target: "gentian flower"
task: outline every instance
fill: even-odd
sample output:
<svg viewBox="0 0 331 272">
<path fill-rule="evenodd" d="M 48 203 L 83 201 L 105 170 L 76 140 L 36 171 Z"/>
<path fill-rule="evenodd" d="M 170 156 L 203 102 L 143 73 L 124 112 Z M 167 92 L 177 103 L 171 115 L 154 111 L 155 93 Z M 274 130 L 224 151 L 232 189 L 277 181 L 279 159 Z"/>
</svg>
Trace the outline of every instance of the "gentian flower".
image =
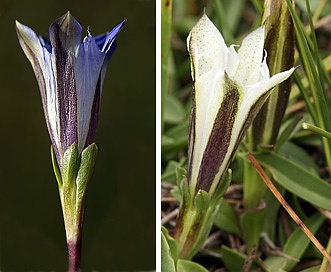
<svg viewBox="0 0 331 272">
<path fill-rule="evenodd" d="M 116 37 L 125 23 L 125 20 L 108 33 L 94 37 L 89 33 L 81 43 L 82 27 L 69 12 L 53 22 L 49 29 L 49 40 L 42 37 L 38 37 L 32 29 L 16 21 L 16 29 L 20 44 L 24 52 L 31 63 L 39 85 L 45 117 L 52 144 L 52 158 L 54 170 L 58 184 L 66 232 L 69 259 L 68 272 L 79 272 L 81 259 L 81 242 L 87 184 L 91 177 L 97 154 L 97 146 L 93 143 L 97 125 L 103 83 L 105 76 L 107 63 L 116 49 Z"/>
<path fill-rule="evenodd" d="M 32 29 L 16 21 L 16 29 L 20 44 L 31 63 L 39 85 L 46 122 L 59 167 L 62 167 L 62 159 L 65 152 L 73 143 L 77 144 L 79 153 L 93 142 L 96 130 L 103 83 L 106 71 L 107 62 L 115 51 L 116 45 L 116 36 L 126 22 L 124 20 L 111 31 L 95 37 L 89 32 L 81 43 L 82 27 L 69 12 L 52 23 L 49 29 L 49 40 L 38 36 Z"/>
<path fill-rule="evenodd" d="M 251 33 L 244 39 L 237 53 L 234 45 L 227 47 L 221 34 L 205 14 L 191 30 L 187 40 L 191 63 L 192 76 L 194 85 L 193 99 L 189 130 L 188 172 L 187 176 L 192 196 L 200 190 L 204 190 L 212 196 L 222 179 L 231 160 L 247 129 L 275 86 L 288 78 L 294 70 L 293 68 L 270 77 L 266 61 L 267 53 L 263 50 L 264 40 L 264 27 L 262 26 Z"/>
</svg>

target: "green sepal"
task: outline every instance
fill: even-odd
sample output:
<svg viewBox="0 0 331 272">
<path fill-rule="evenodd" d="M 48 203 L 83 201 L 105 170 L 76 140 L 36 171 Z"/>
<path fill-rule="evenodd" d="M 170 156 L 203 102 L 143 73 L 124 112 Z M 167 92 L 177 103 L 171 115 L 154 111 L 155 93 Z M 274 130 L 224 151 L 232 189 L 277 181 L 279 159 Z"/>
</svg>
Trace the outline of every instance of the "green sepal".
<svg viewBox="0 0 331 272">
<path fill-rule="evenodd" d="M 53 168 L 54 173 L 58 184 L 58 187 L 61 188 L 63 184 L 61 174 L 57 161 L 53 146 L 51 144 L 51 157 Z"/>
<path fill-rule="evenodd" d="M 189 205 L 190 202 L 191 204 L 191 195 L 190 195 L 188 182 L 186 176 L 186 171 L 184 168 L 178 167 L 177 166 L 176 173 L 177 185 L 179 189 L 179 191 L 182 197 L 182 205 Z"/>
<path fill-rule="evenodd" d="M 215 205 L 219 204 L 220 203 L 222 199 L 224 194 L 228 188 L 231 182 L 232 178 L 232 171 L 229 167 L 227 171 L 227 172 L 221 181 L 218 188 L 217 188 L 213 197 L 212 204 Z"/>
<path fill-rule="evenodd" d="M 62 177 L 63 185 L 66 186 L 70 187 L 75 183 L 76 177 L 78 171 L 79 163 L 79 154 L 78 150 L 77 145 L 76 143 L 73 143 L 65 152 L 62 159 Z"/>
<path fill-rule="evenodd" d="M 196 217 L 195 221 L 199 221 L 203 219 L 204 215 L 210 206 L 210 198 L 209 194 L 205 191 L 201 190 L 199 190 L 194 199 L 195 219 Z"/>
<path fill-rule="evenodd" d="M 231 181 L 231 171 L 230 169 L 222 181 L 221 186 L 217 189 L 217 193 L 212 198 L 209 193 L 203 190 L 199 190 L 194 197 L 192 197 L 188 187 L 189 187 L 186 177 L 181 180 L 179 188 L 180 188 L 182 199 L 180 210 L 177 221 L 175 236 L 177 242 L 179 254 L 179 258 L 189 260 L 201 249 L 210 232 L 215 217 L 219 210 L 223 195 Z"/>
<path fill-rule="evenodd" d="M 81 156 L 81 160 L 76 180 L 77 190 L 78 195 L 76 196 L 80 199 L 84 197 L 85 191 L 87 187 L 88 182 L 90 179 L 92 175 L 97 156 L 98 150 L 97 146 L 94 142 L 92 144 L 85 148 L 82 152 Z"/>
</svg>

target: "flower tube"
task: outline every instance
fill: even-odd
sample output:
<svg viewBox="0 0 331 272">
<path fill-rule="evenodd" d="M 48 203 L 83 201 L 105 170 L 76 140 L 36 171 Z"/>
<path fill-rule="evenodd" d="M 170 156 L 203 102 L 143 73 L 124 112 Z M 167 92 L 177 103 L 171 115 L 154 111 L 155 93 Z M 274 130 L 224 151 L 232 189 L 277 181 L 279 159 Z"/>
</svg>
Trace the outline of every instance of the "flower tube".
<svg viewBox="0 0 331 272">
<path fill-rule="evenodd" d="M 248 35 L 243 41 L 237 53 L 234 45 L 227 47 L 221 34 L 205 14 L 191 31 L 187 39 L 191 62 L 192 77 L 194 84 L 193 100 L 189 130 L 188 173 L 187 177 L 192 195 L 201 189 L 213 195 L 247 129 L 271 92 L 272 88 L 286 79 L 292 74 L 294 68 L 270 77 L 266 59 L 267 55 L 263 48 L 264 40 L 264 26 L 260 27 Z"/>
</svg>

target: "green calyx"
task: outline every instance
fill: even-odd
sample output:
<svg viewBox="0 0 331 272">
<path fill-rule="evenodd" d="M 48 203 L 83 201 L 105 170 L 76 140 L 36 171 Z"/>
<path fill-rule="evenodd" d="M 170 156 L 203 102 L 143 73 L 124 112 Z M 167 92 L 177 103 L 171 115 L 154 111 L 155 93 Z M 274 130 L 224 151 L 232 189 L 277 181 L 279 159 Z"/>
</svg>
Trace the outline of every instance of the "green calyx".
<svg viewBox="0 0 331 272">
<path fill-rule="evenodd" d="M 81 234 L 84 211 L 84 207 L 87 185 L 92 175 L 97 155 L 97 147 L 95 143 L 92 144 L 87 147 L 79 155 L 77 144 L 73 143 L 66 151 L 63 155 L 61 169 L 58 166 L 53 147 L 51 148 L 51 152 L 54 171 L 58 184 L 62 207 L 67 237 L 67 241 L 77 241 Z"/>
<path fill-rule="evenodd" d="M 178 257 L 182 259 L 190 260 L 202 247 L 210 232 L 215 217 L 220 208 L 222 198 L 231 181 L 231 170 L 228 171 L 223 180 L 220 187 L 217 188 L 216 193 L 212 198 L 209 193 L 203 190 L 199 190 L 195 195 L 191 195 L 189 189 L 189 185 L 186 177 L 182 175 L 183 170 L 179 168 L 177 170 L 177 180 L 179 189 L 182 196 L 182 200 L 176 226 L 174 235 L 178 249 Z"/>
</svg>

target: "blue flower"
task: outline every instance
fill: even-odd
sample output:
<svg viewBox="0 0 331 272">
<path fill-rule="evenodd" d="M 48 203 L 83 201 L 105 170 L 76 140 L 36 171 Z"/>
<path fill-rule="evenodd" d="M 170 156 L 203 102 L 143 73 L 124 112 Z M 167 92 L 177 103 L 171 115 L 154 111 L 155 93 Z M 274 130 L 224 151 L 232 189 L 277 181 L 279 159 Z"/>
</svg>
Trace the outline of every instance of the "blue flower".
<svg viewBox="0 0 331 272">
<path fill-rule="evenodd" d="M 42 37 L 38 37 L 32 29 L 16 21 L 16 30 L 21 47 L 31 63 L 39 85 L 46 122 L 59 167 L 61 168 L 62 158 L 65 152 L 72 144 L 76 143 L 79 153 L 94 141 L 98 118 L 102 89 L 107 63 L 116 49 L 116 37 L 126 21 L 122 22 L 109 32 L 95 37 L 88 32 L 87 36 L 81 42 L 82 32 L 82 27 L 68 11 L 67 13 L 52 23 L 49 29 L 49 40 Z"/>
</svg>

